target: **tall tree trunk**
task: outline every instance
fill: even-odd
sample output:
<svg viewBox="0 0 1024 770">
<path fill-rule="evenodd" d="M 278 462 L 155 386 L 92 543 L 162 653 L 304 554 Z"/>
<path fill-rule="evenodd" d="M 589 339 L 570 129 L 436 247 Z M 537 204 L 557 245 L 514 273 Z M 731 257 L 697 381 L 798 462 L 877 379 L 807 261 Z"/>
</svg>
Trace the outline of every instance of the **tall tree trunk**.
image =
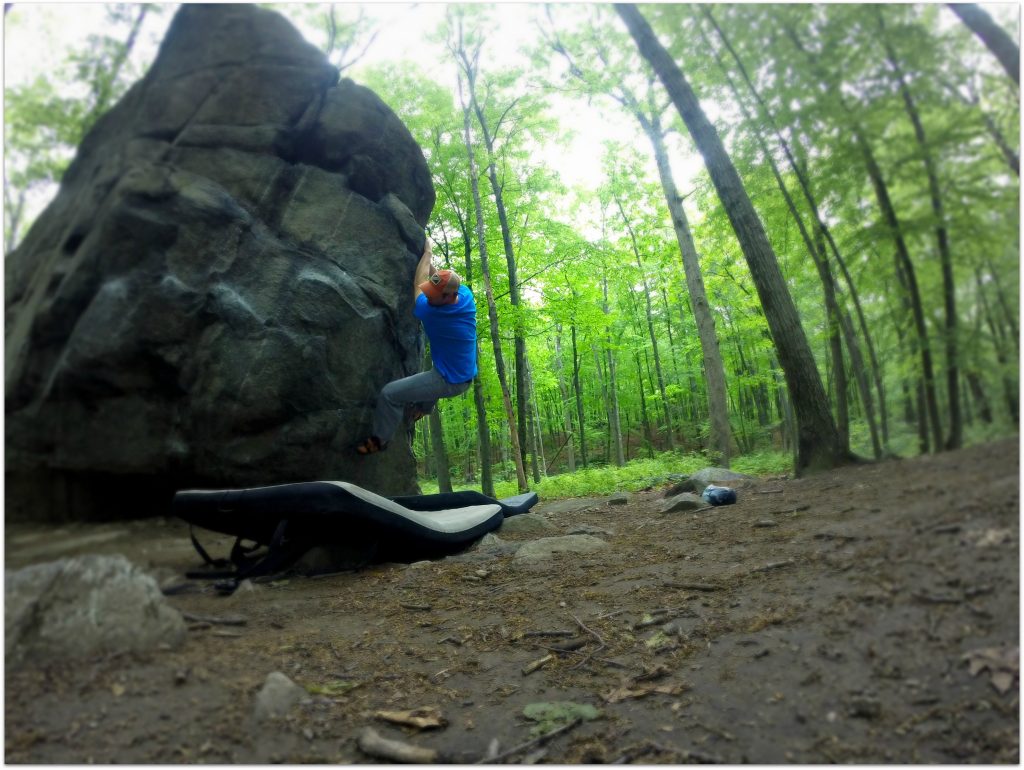
<svg viewBox="0 0 1024 770">
<path fill-rule="evenodd" d="M 884 219 L 889 228 L 895 245 L 896 255 L 902 269 L 918 340 L 918 350 L 921 360 L 926 409 L 931 429 L 932 443 L 937 452 L 942 446 L 942 429 L 939 414 L 931 350 L 920 293 L 917 282 L 915 269 L 910 257 L 898 218 L 888 193 L 888 189 L 873 153 L 865 138 L 856 130 L 855 140 L 860 148 Z"/>
<path fill-rule="evenodd" d="M 638 376 L 638 389 L 640 398 L 641 410 L 641 417 L 643 425 L 649 459 L 654 457 L 654 441 L 651 423 L 648 413 L 644 391 L 644 381 L 642 367 L 640 361 L 639 353 L 634 351 L 634 355 Z"/>
<path fill-rule="evenodd" d="M 601 402 L 605 411 L 607 430 L 606 434 L 607 438 L 605 452 L 606 462 L 611 455 L 611 421 L 607 383 L 603 370 L 602 356 L 598 345 L 594 345 L 592 349 L 596 377 L 601 395 Z"/>
<path fill-rule="evenodd" d="M 855 143 L 860 151 L 884 221 L 894 242 L 897 260 L 903 272 L 903 277 L 910 299 L 923 375 L 926 407 L 931 429 L 933 446 L 937 452 L 942 448 L 942 429 L 939 414 L 931 349 L 916 274 L 886 182 L 858 118 L 843 98 L 839 89 L 835 89 L 837 94 L 837 104 L 845 113 Z M 815 55 L 806 49 L 793 27 L 786 26 L 785 30 L 795 47 L 804 54 L 815 69 L 820 71 Z M 835 86 L 823 77 L 823 83 L 830 88 Z"/>
<path fill-rule="evenodd" d="M 943 202 L 935 164 L 919 113 L 894 49 L 886 36 L 884 17 L 881 6 L 874 6 L 876 16 L 889 63 L 897 80 L 903 101 L 914 130 L 915 136 L 926 172 L 931 208 L 936 221 L 935 232 L 943 279 L 943 293 L 945 316 L 945 347 L 947 386 L 950 420 L 950 433 L 945 445 L 946 449 L 957 449 L 963 444 L 963 427 L 960 406 L 959 383 L 960 379 L 957 343 L 958 323 L 955 301 L 954 276 Z"/>
<path fill-rule="evenodd" d="M 612 448 L 612 454 L 617 467 L 622 467 L 625 463 L 617 392 L 618 388 L 616 373 L 615 356 L 611 346 L 611 335 L 606 333 L 605 346 L 608 374 L 609 387 L 608 402 Z M 608 299 L 608 287 L 607 272 L 602 276 L 603 300 L 603 311 L 606 316 L 610 315 L 610 311 Z"/>
<path fill-rule="evenodd" d="M 436 407 L 429 414 L 430 433 L 438 483 L 439 491 L 443 493 L 452 491 L 449 462 L 444 443 L 442 425 L 439 411 Z"/>
<path fill-rule="evenodd" d="M 481 478 L 481 490 L 484 495 L 494 498 L 495 494 L 491 456 L 490 432 L 487 419 L 486 407 L 481 379 L 479 373 L 474 380 L 474 404 L 476 408 Z M 481 354 L 479 337 L 476 344 L 477 360 L 481 360 Z"/>
<path fill-rule="evenodd" d="M 1016 387 L 1005 373 L 1008 361 L 1008 357 L 1004 348 L 1004 344 L 992 316 L 991 310 L 982 286 L 980 275 L 976 269 L 975 276 L 978 287 L 981 307 L 986 323 L 990 330 L 997 361 L 999 366 L 1008 412 L 1016 424 L 1019 419 L 1019 395 Z"/>
<path fill-rule="evenodd" d="M 634 101 L 633 111 L 652 145 L 662 187 L 669 209 L 684 268 L 684 273 L 702 350 L 710 423 L 709 447 L 711 456 L 723 467 L 728 467 L 731 453 L 728 408 L 726 397 L 727 384 L 713 316 L 710 309 L 700 267 L 698 256 L 681 197 L 675 184 L 658 114 L 652 106 L 650 119 Z"/>
<path fill-rule="evenodd" d="M 530 397 L 527 402 L 532 404 L 531 417 L 531 430 L 530 428 L 532 450 L 531 455 L 531 467 L 535 483 L 539 484 L 541 480 L 541 468 L 544 468 L 543 437 L 535 387 L 531 367 L 526 359 L 526 381 L 528 385 Z"/>
<path fill-rule="evenodd" d="M 574 473 L 576 469 L 573 427 L 567 385 L 566 387 L 561 341 L 561 325 L 557 323 L 555 341 L 555 365 L 558 378 L 558 385 L 561 398 L 560 408 L 563 416 L 565 433 L 567 437 L 566 445 L 568 473 Z"/>
<path fill-rule="evenodd" d="M 487 416 L 481 376 L 478 372 L 473 381 L 473 396 L 477 429 L 477 437 L 482 493 L 490 497 L 495 497 L 491 458 L 490 432 Z M 467 211 L 465 218 L 459 213 L 459 227 L 463 237 L 465 269 L 465 280 L 471 284 L 473 275 L 471 226 L 468 220 L 470 216 Z M 478 335 L 475 346 L 475 352 L 479 373 L 481 356 L 480 340 Z M 472 463 L 467 462 L 467 475 Z M 473 480 L 471 474 L 468 480 Z"/>
<path fill-rule="evenodd" d="M 831 231 L 820 212 L 806 174 L 794 156 L 793 151 L 778 125 L 770 109 L 753 83 L 745 66 L 730 41 L 713 16 L 709 6 L 701 4 L 700 9 L 715 29 L 726 48 L 732 56 L 743 79 L 756 102 L 765 120 L 772 128 L 792 170 L 796 177 L 818 229 L 824 237 L 844 277 L 858 320 L 871 365 L 876 390 L 878 394 L 879 414 L 883 442 L 888 442 L 888 422 L 887 407 L 881 366 L 876 354 L 872 338 L 859 297 L 859 293 Z"/>
<path fill-rule="evenodd" d="M 918 378 L 915 384 L 916 400 L 914 408 L 906 410 L 908 417 L 912 411 L 917 417 L 919 444 L 920 453 L 924 454 L 929 452 L 928 416 L 923 379 Z M 899 285 L 902 289 L 901 302 L 904 317 L 910 317 L 911 325 L 915 324 L 913 304 L 904 267 L 898 254 L 894 253 L 895 271 Z M 901 329 L 902 325 L 898 322 L 894 324 L 901 350 L 901 360 L 904 337 Z M 909 344 L 911 357 L 917 354 L 916 346 L 920 344 L 920 340 L 917 336 L 911 340 Z M 934 451 L 939 451 L 937 446 Z"/>
<path fill-rule="evenodd" d="M 1019 86 L 1020 66 L 1018 46 L 1006 31 L 996 24 L 989 14 L 974 3 L 947 3 L 948 7 L 960 18 L 967 27 L 979 37 L 1000 63 L 1010 78 Z"/>
<path fill-rule="evenodd" d="M 497 212 L 508 272 L 510 302 L 514 309 L 513 333 L 515 366 L 517 427 L 521 436 L 527 436 L 528 397 L 526 351 L 524 334 L 517 311 L 521 303 L 516 261 L 511 238 L 511 233 L 501 187 L 497 175 L 497 166 L 494 136 L 477 99 L 475 83 L 476 70 L 464 55 L 463 60 L 469 87 L 470 100 L 482 132 L 487 155 L 487 171 Z M 523 463 L 526 459 L 525 443 L 521 448 Z M 536 458 L 533 465 L 536 469 Z"/>
<path fill-rule="evenodd" d="M 616 9 L 627 25 L 642 55 L 651 65 L 662 81 L 705 160 L 706 166 L 738 238 L 760 298 L 787 382 L 797 418 L 799 432 L 796 470 L 798 474 L 836 467 L 853 459 L 843 445 L 830 411 L 827 396 L 793 301 L 763 227 L 713 125 L 709 122 L 683 73 L 658 41 L 649 25 L 634 5 L 617 3 Z"/>
<path fill-rule="evenodd" d="M 434 407 L 428 415 L 429 430 L 424 433 L 428 433 L 440 492 L 452 492 L 449 462 L 444 443 L 443 430 L 438 406 Z M 433 366 L 431 354 L 425 352 L 424 359 L 424 371 L 427 371 Z"/>
<path fill-rule="evenodd" d="M 1019 337 L 1018 326 L 1016 318 L 1016 309 L 1011 309 L 1004 293 L 1002 283 L 996 279 L 993 283 L 993 287 L 995 291 L 997 303 L 1002 313 L 1004 323 L 1009 327 L 1010 332 L 1009 336 L 1015 348 L 1019 351 Z M 986 260 L 990 273 L 994 278 L 998 279 L 999 272 L 992 266 L 990 261 Z"/>
<path fill-rule="evenodd" d="M 649 338 L 651 342 L 658 387 L 662 403 L 669 449 L 674 452 L 675 448 L 671 405 L 667 396 L 665 382 L 662 370 L 657 337 L 654 330 L 651 295 L 638 244 L 635 234 L 622 205 L 621 201 L 616 198 L 616 203 L 625 226 L 630 236 L 633 250 L 641 279 L 646 307 L 646 319 Z"/>
<path fill-rule="evenodd" d="M 462 79 L 459 75 L 459 93 L 462 104 L 464 123 L 464 136 L 469 162 L 469 172 L 474 202 L 481 267 L 484 282 L 492 344 L 494 349 L 495 363 L 501 389 L 513 450 L 519 492 L 527 491 L 528 487 L 515 417 L 512 407 L 501 347 L 497 313 L 491 281 L 484 229 L 483 213 L 472 141 L 469 110 L 464 101 L 462 89 Z"/>
<path fill-rule="evenodd" d="M 988 424 L 993 423 L 993 417 L 990 403 L 986 393 L 982 384 L 981 378 L 977 371 L 968 368 L 965 373 L 969 388 L 978 407 L 981 419 Z"/>
<path fill-rule="evenodd" d="M 987 130 L 1009 167 L 1019 179 L 1020 175 L 1020 162 L 1019 155 L 1009 144 L 1007 140 L 992 118 L 982 110 L 981 116 Z"/>
<path fill-rule="evenodd" d="M 587 468 L 588 460 L 586 447 L 585 416 L 582 391 L 580 380 L 580 359 L 577 342 L 577 331 L 574 323 L 571 327 L 571 336 L 573 363 L 573 382 L 577 414 L 577 422 L 580 439 L 580 455 L 583 468 Z"/>
<path fill-rule="evenodd" d="M 835 347 L 838 341 L 837 333 L 841 331 L 849 352 L 859 393 L 869 427 L 875 458 L 881 457 L 881 445 L 879 440 L 872 395 L 865 376 L 863 359 L 848 315 L 841 310 L 836 293 L 837 282 L 828 263 L 828 256 L 824 247 L 825 233 L 819 227 L 817 243 L 812 240 L 762 132 L 745 105 L 727 69 L 716 51 L 715 58 L 769 165 L 806 248 L 815 264 L 822 282 L 827 316 L 833 332 L 830 336 L 832 351 L 834 371 L 842 373 L 842 350 Z M 840 401 L 837 394 L 837 428 L 845 445 L 849 446 L 849 420 L 845 400 Z M 742 67 L 738 56 L 706 7 L 704 14 L 718 30 L 720 36 L 733 55 L 734 60 Z M 845 393 L 846 381 L 844 373 L 836 382 L 837 390 Z M 701 36 L 706 48 L 712 50 L 711 44 L 701 28 Z M 809 186 L 805 186 L 805 194 L 809 197 Z M 748 79 L 747 84 L 753 91 L 753 85 Z M 816 207 L 811 208 L 816 217 Z"/>
</svg>

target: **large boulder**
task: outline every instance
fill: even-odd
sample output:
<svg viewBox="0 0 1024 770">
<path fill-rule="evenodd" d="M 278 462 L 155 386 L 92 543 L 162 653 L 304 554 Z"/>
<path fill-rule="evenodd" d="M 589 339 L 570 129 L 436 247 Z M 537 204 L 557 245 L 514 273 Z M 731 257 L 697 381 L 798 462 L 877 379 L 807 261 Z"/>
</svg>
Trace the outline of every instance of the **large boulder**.
<svg viewBox="0 0 1024 770">
<path fill-rule="evenodd" d="M 414 457 L 401 440 L 369 459 L 352 453 L 351 446 L 368 433 L 377 392 L 391 379 L 419 371 L 423 343 L 412 309 L 412 280 L 435 195 L 423 153 L 401 122 L 377 95 L 339 74 L 281 15 L 246 4 L 187 4 L 176 14 L 151 70 L 87 134 L 52 203 L 5 263 L 6 464 L 8 517 L 86 517 L 159 513 L 176 488 L 249 486 L 317 479 L 345 479 L 386 495 L 416 493 Z"/>
<path fill-rule="evenodd" d="M 26 660 L 35 661 L 65 660 L 129 652 L 150 652 L 162 647 L 179 647 L 185 640 L 186 628 L 182 615 L 168 604 L 154 579 L 122 556 L 85 555 L 5 572 L 5 657 L 8 667 Z"/>
</svg>

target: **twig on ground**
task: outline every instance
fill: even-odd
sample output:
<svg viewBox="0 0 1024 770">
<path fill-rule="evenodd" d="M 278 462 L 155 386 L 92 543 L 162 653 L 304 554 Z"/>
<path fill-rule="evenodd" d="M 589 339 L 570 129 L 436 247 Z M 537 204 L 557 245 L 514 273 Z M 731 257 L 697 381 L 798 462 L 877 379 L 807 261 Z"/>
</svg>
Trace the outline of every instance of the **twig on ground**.
<svg viewBox="0 0 1024 770">
<path fill-rule="evenodd" d="M 531 674 L 542 667 L 555 658 L 554 654 L 548 654 L 541 658 L 533 661 L 524 666 L 521 671 L 524 676 Z"/>
<path fill-rule="evenodd" d="M 414 764 L 431 764 L 439 761 L 440 757 L 439 752 L 433 749 L 424 748 L 384 738 L 371 727 L 365 727 L 358 736 L 357 745 L 363 752 L 371 756 L 396 762 Z"/>
<path fill-rule="evenodd" d="M 694 722 L 696 726 L 701 728 L 710 733 L 711 733 L 728 741 L 735 741 L 735 736 L 725 730 L 708 725 L 698 720 Z"/>
<path fill-rule="evenodd" d="M 781 493 L 785 491 L 784 489 L 780 488 L 779 489 L 757 490 L 754 491 L 754 494 L 768 494 Z"/>
<path fill-rule="evenodd" d="M 795 563 L 793 559 L 783 561 L 775 562 L 755 568 L 751 572 L 755 573 L 768 571 L 791 566 Z"/>
<path fill-rule="evenodd" d="M 664 582 L 661 586 L 669 588 L 675 588 L 687 590 L 692 590 L 704 592 L 710 592 L 722 590 L 722 587 L 717 585 L 688 582 Z"/>
<path fill-rule="evenodd" d="M 247 621 L 244 617 L 237 616 L 221 617 L 197 615 L 189 612 L 181 612 L 183 618 L 187 621 L 195 623 L 205 623 L 213 625 L 220 625 L 237 626 L 246 625 Z"/>
<path fill-rule="evenodd" d="M 591 629 L 587 626 L 580 620 L 574 615 L 570 615 L 573 619 L 581 628 L 589 633 L 596 638 L 599 643 L 602 647 L 606 645 L 602 637 L 596 632 Z"/>
<path fill-rule="evenodd" d="M 490 756 L 490 753 L 484 758 L 474 764 L 496 764 L 501 763 L 501 760 L 543 744 L 564 733 L 565 733 L 579 725 L 583 720 L 576 718 L 570 722 L 556 729 L 542 735 L 530 741 L 526 742 L 494 756 Z"/>
<path fill-rule="evenodd" d="M 556 652 L 561 654 L 566 653 L 583 657 L 583 659 L 580 664 L 572 668 L 576 668 L 592 660 L 620 669 L 628 669 L 630 666 L 616 661 L 595 656 L 596 651 L 597 652 L 604 648 L 600 647 L 594 651 L 589 653 L 576 650 L 561 650 L 541 645 L 536 645 L 543 649 L 552 652 Z"/>
<path fill-rule="evenodd" d="M 562 652 L 578 650 L 580 648 L 586 645 L 588 640 L 584 637 L 577 637 L 558 643 L 559 642 L 553 643 L 546 649 Z"/>
<path fill-rule="evenodd" d="M 432 606 L 428 604 L 418 604 L 402 602 L 399 606 L 405 609 L 421 611 L 428 611 L 432 610 Z"/>
<path fill-rule="evenodd" d="M 576 633 L 571 630 L 548 630 L 550 631 L 541 630 L 539 631 L 530 631 L 523 633 L 522 637 L 536 637 L 555 636 L 570 637 Z"/>
<path fill-rule="evenodd" d="M 963 603 L 963 599 L 953 596 L 947 596 L 921 593 L 921 592 L 912 593 L 912 597 L 922 602 L 934 604 L 959 604 Z"/>
</svg>

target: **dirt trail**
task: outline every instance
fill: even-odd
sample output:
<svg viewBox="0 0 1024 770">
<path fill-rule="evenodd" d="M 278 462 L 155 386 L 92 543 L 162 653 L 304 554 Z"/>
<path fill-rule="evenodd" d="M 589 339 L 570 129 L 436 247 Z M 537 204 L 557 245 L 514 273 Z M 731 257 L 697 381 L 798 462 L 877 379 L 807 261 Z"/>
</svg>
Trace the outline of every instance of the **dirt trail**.
<svg viewBox="0 0 1024 770">
<path fill-rule="evenodd" d="M 6 671 L 6 761 L 13 763 L 364 763 L 378 761 L 358 749 L 356 737 L 368 725 L 384 737 L 438 750 L 443 761 L 469 764 L 496 750 L 502 762 L 674 764 L 699 761 L 775 763 L 1017 763 L 1019 759 L 1019 683 L 1012 677 L 1009 689 L 988 668 L 972 675 L 971 654 L 984 648 L 1017 649 L 1019 642 L 1019 468 L 1017 438 L 936 456 L 851 467 L 806 479 L 759 479 L 741 486 L 738 504 L 694 513 L 659 514 L 663 488 L 634 494 L 624 507 L 597 501 L 581 510 L 549 514 L 555 536 L 584 530 L 608 542 L 605 550 L 530 564 L 473 551 L 433 563 L 381 565 L 332 577 L 281 581 L 223 598 L 208 590 L 172 596 L 174 606 L 198 616 L 244 616 L 243 627 L 195 622 L 183 649 Z M 157 520 L 53 529 L 6 527 L 6 567 L 12 568 L 77 552 L 122 553 L 164 581 L 197 565 L 184 524 Z M 504 753 L 533 740 L 524 707 L 545 701 L 594 706 L 601 714 L 508 756 Z M 280 671 L 315 694 L 277 721 L 255 722 L 254 697 L 271 671 Z M 429 707 L 437 708 L 446 726 L 421 731 L 384 722 L 376 713 Z M 540 537 L 498 533 L 504 541 Z M 549 655 L 548 661 L 527 675 L 523 670 Z"/>
</svg>

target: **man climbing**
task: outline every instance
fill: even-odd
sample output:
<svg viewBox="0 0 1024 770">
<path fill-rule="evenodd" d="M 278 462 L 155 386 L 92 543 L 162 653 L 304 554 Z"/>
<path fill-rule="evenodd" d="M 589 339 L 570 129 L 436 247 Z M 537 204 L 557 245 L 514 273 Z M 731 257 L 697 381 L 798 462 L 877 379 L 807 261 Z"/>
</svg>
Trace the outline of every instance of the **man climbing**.
<svg viewBox="0 0 1024 770">
<path fill-rule="evenodd" d="M 428 238 L 414 277 L 414 314 L 421 322 L 429 340 L 433 367 L 428 371 L 393 381 L 384 386 L 378 398 L 373 421 L 373 434 L 357 445 L 356 451 L 362 454 L 373 454 L 386 448 L 407 408 L 413 421 L 429 413 L 438 399 L 456 396 L 466 391 L 477 373 L 476 346 L 476 307 L 472 290 L 462 285 L 459 275 L 451 270 L 436 271 L 433 266 L 431 246 Z"/>
</svg>

